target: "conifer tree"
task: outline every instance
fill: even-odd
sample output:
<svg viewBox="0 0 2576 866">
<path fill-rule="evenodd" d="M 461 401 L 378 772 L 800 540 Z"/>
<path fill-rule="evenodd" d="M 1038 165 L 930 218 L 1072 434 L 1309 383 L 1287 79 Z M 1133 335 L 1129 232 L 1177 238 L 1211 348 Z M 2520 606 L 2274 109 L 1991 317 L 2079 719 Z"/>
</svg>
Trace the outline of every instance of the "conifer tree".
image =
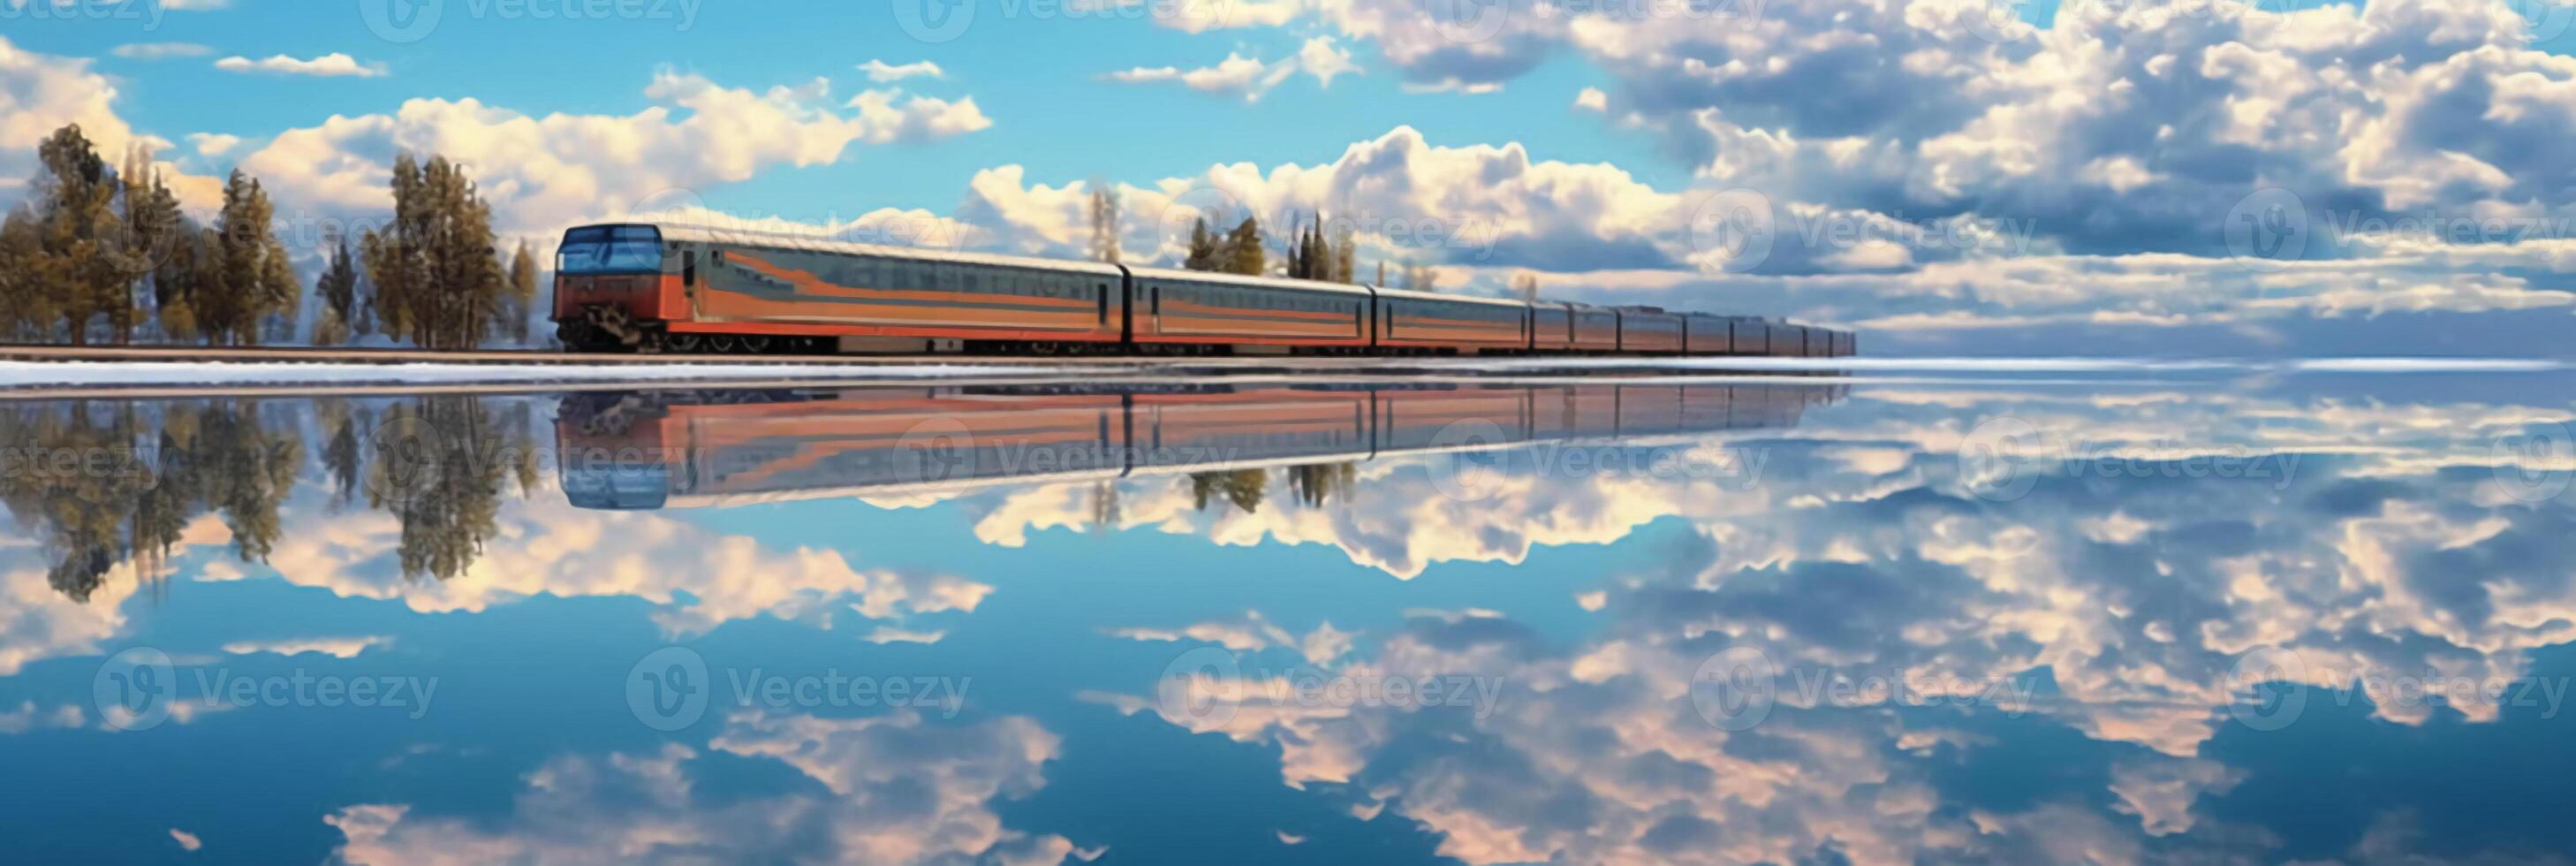
<svg viewBox="0 0 2576 866">
<path fill-rule="evenodd" d="M 1194 220 L 1188 255 L 1184 263 L 1185 269 L 1197 271 L 1216 271 L 1221 269 L 1219 239 L 1209 226 L 1205 217 Z"/>
<path fill-rule="evenodd" d="M 489 209 L 462 167 L 434 155 L 425 166 L 409 153 L 397 157 L 391 180 L 396 212 L 394 222 L 382 231 L 367 232 L 360 245 L 367 280 L 375 289 L 372 307 L 385 335 L 429 348 L 470 348 L 485 340 L 502 311 L 507 275 L 496 253 Z"/>
<path fill-rule="evenodd" d="M 1258 276 L 1266 273 L 1267 259 L 1260 225 L 1257 216 L 1247 215 L 1226 238 L 1222 259 L 1225 271 L 1237 274 Z"/>
<path fill-rule="evenodd" d="M 524 238 L 518 246 L 509 266 L 508 277 L 507 313 L 503 322 L 503 330 L 514 344 L 525 344 L 529 336 L 529 321 L 539 294 L 538 268 L 533 252 Z"/>
<path fill-rule="evenodd" d="M 1093 260 L 1110 264 L 1118 264 L 1122 255 L 1119 237 L 1120 202 L 1104 182 L 1094 181 L 1089 206 L 1091 233 L 1090 256 Z"/>
<path fill-rule="evenodd" d="M 348 342 L 365 333 L 365 325 L 357 295 L 358 278 L 347 239 L 343 236 L 335 244 L 325 271 L 316 283 L 315 293 L 322 305 L 315 322 L 312 340 L 315 345 L 338 345 Z"/>
</svg>

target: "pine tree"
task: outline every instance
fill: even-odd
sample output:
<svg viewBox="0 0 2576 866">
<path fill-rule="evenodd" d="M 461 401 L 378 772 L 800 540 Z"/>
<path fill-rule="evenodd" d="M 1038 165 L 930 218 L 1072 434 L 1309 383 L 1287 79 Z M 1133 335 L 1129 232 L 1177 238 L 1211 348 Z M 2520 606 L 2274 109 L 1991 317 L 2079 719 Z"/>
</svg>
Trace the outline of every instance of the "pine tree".
<svg viewBox="0 0 2576 866">
<path fill-rule="evenodd" d="M 41 281 L 50 267 L 42 243 L 42 232 L 35 214 L 26 208 L 12 208 L 0 222 L 0 337 L 14 338 L 27 331 L 51 324 L 43 315 L 44 291 Z"/>
<path fill-rule="evenodd" d="M 1105 182 L 1094 181 L 1089 207 L 1091 231 L 1090 257 L 1096 261 L 1112 264 L 1120 263 L 1121 247 L 1119 238 L 1120 202 Z"/>
<path fill-rule="evenodd" d="M 1210 228 L 1205 217 L 1194 220 L 1187 259 L 1183 262 L 1186 269 L 1197 271 L 1216 271 L 1221 269 L 1219 239 Z"/>
<path fill-rule="evenodd" d="M 489 206 L 481 198 L 462 167 L 434 155 L 425 166 L 409 154 L 398 155 L 390 180 L 395 202 L 395 220 L 383 233 L 369 231 L 360 244 L 367 281 L 375 287 L 371 307 L 385 335 L 429 348 L 470 348 L 486 340 L 500 314 L 508 277 L 496 253 Z"/>
<path fill-rule="evenodd" d="M 291 318 L 300 307 L 301 291 L 284 246 L 271 231 L 275 210 L 259 183 L 237 169 L 228 179 L 209 259 L 200 259 L 201 271 L 211 271 L 219 278 L 196 286 L 198 297 L 193 305 L 199 327 L 211 343 L 245 344 L 258 342 L 265 324 L 276 318 Z"/>
<path fill-rule="evenodd" d="M 1403 275 L 1405 289 L 1417 291 L 1436 292 L 1438 275 L 1436 270 L 1426 265 L 1408 263 L 1405 267 Z"/>
<path fill-rule="evenodd" d="M 123 224 L 111 208 L 118 189 L 94 147 L 76 124 L 60 128 L 39 146 L 39 157 L 47 172 L 39 204 L 42 245 L 45 251 L 45 282 L 35 288 L 44 301 L 41 306 L 68 324 L 70 341 L 75 345 L 86 345 L 90 323 L 102 315 L 116 316 L 128 282 L 108 249 L 122 233 Z"/>
<path fill-rule="evenodd" d="M 1330 248 L 1334 259 L 1332 280 L 1345 283 L 1355 283 L 1357 279 L 1355 260 L 1356 244 L 1353 235 L 1353 228 L 1346 220 L 1334 225 Z"/>
<path fill-rule="evenodd" d="M 1266 273 L 1266 253 L 1258 217 L 1247 215 L 1227 237 L 1221 259 L 1226 272 L 1245 275 L 1259 276 Z"/>
<path fill-rule="evenodd" d="M 534 254 L 524 238 L 518 246 L 509 266 L 508 277 L 507 314 L 503 323 L 505 332 L 514 344 L 525 345 L 529 336 L 529 321 L 539 294 L 538 269 Z"/>
<path fill-rule="evenodd" d="M 116 325 L 119 343 L 129 342 L 146 306 L 158 310 L 158 276 L 188 228 L 176 197 L 167 186 L 155 164 L 153 152 L 140 144 L 129 148 L 125 168 L 120 173 L 124 206 L 123 221 L 124 247 L 118 264 L 128 283 L 121 289 L 122 302 L 111 315 Z"/>
<path fill-rule="evenodd" d="M 323 306 L 315 321 L 312 342 L 317 345 L 337 345 L 348 342 L 364 332 L 362 314 L 356 294 L 358 279 L 347 239 L 341 237 L 333 248 L 326 270 L 316 283 L 315 294 Z"/>
</svg>

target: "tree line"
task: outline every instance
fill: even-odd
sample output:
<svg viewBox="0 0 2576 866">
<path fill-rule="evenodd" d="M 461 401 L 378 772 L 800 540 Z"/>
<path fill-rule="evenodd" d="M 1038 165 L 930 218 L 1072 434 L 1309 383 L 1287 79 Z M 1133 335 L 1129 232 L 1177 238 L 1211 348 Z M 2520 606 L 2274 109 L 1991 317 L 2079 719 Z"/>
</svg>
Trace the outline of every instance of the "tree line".
<svg viewBox="0 0 2576 866">
<path fill-rule="evenodd" d="M 405 577 L 447 580 L 468 572 L 496 532 L 505 498 L 530 496 L 539 482 L 533 412 L 527 403 L 499 403 L 461 395 L 434 395 L 387 402 L 315 400 L 310 434 L 295 402 L 224 398 L 200 402 L 30 403 L 0 409 L 0 505 L 48 551 L 48 583 L 67 598 L 85 602 L 112 576 L 123 573 L 151 585 L 163 580 L 191 522 L 212 513 L 226 526 L 233 555 L 243 563 L 265 563 L 284 537 L 283 505 L 299 484 L 316 483 L 330 489 L 329 510 L 364 507 L 393 515 L 401 529 L 393 552 Z"/>
<path fill-rule="evenodd" d="M 1319 210 L 1310 221 L 1296 218 L 1284 241 L 1272 238 L 1257 215 L 1246 213 L 1230 230 L 1210 223 L 1205 215 L 1194 218 L 1183 268 L 1191 270 L 1348 283 L 1361 282 L 1356 262 L 1357 244 L 1348 222 L 1334 224 Z M 1088 255 L 1095 260 L 1113 264 L 1120 262 L 1119 224 L 1120 200 L 1104 183 L 1094 182 L 1088 208 L 1091 236 Z M 1407 262 L 1399 269 L 1400 288 L 1435 292 L 1438 272 L 1425 265 Z M 1389 286 L 1386 262 L 1379 261 L 1373 278 L 1376 285 Z"/>
<path fill-rule="evenodd" d="M 280 228 L 276 206 L 258 180 L 237 169 L 224 182 L 221 205 L 208 224 L 185 212 L 149 148 L 134 144 L 113 167 L 76 124 L 50 134 L 37 148 L 40 166 L 23 200 L 0 219 L 0 339 L 85 345 L 95 342 L 239 345 L 296 341 L 306 290 Z M 390 184 L 396 210 L 391 220 L 355 239 L 330 231 L 323 239 L 321 272 L 308 291 L 317 305 L 305 342 L 339 346 L 380 332 L 391 341 L 429 348 L 468 348 L 494 342 L 525 343 L 538 292 L 538 265 L 524 239 L 505 262 L 491 224 L 491 210 L 460 165 L 434 155 L 425 163 L 406 153 L 394 162 Z"/>
</svg>

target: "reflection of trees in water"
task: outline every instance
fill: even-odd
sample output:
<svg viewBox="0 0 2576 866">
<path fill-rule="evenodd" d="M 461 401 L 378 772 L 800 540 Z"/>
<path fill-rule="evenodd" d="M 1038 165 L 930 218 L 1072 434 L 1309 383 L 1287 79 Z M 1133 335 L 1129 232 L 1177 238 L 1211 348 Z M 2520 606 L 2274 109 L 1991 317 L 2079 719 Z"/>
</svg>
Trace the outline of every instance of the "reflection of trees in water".
<svg viewBox="0 0 2576 866">
<path fill-rule="evenodd" d="M 1270 480 L 1269 470 L 1258 468 L 1191 473 L 1187 479 L 1195 510 L 1205 512 L 1214 501 L 1221 500 L 1249 514 L 1257 512 L 1265 500 Z M 1320 507 L 1337 498 L 1347 499 L 1357 480 L 1357 462 L 1309 464 L 1287 467 L 1285 473 L 1290 489 L 1300 504 L 1309 507 Z M 1095 499 L 1095 519 L 1100 518 L 1101 505 Z"/>
<path fill-rule="evenodd" d="M 537 468 L 525 404 L 498 411 L 483 401 L 467 396 L 422 397 L 388 408 L 379 427 L 368 475 L 371 505 L 393 514 L 401 524 L 398 558 L 406 577 L 430 576 L 444 581 L 464 573 L 480 555 L 485 541 L 495 534 L 501 496 L 514 483 L 523 494 L 536 482 Z"/>
<path fill-rule="evenodd" d="M 323 470 L 332 487 L 332 508 L 336 512 L 352 502 L 362 479 L 363 457 L 363 431 L 372 427 L 373 412 L 363 405 L 340 399 L 316 399 L 315 410 L 324 442 L 319 455 Z"/>
<path fill-rule="evenodd" d="M 166 561 L 192 520 L 212 512 L 229 528 L 235 555 L 243 562 L 265 562 L 284 534 L 283 504 L 306 467 L 302 404 L 219 399 L 192 403 L 30 403 L 0 408 L 0 506 L 46 543 L 50 585 L 71 599 L 86 602 L 120 565 L 128 564 L 137 579 L 156 583 L 165 576 Z M 318 474 L 334 511 L 347 507 L 365 489 L 367 505 L 393 515 L 401 526 L 397 554 L 406 575 L 451 578 L 470 568 L 494 533 L 502 494 L 514 485 L 523 496 L 536 482 L 539 468 L 531 432 L 531 408 L 524 403 L 490 404 L 472 397 L 446 395 L 387 405 L 330 399 L 312 403 Z M 390 429 L 414 433 L 400 460 L 389 460 Z M 395 470 L 405 462 L 425 471 L 408 475 Z"/>
<path fill-rule="evenodd" d="M 1300 503 L 1309 507 L 1319 507 L 1338 496 L 1346 500 L 1357 479 L 1357 462 L 1346 461 L 1337 463 L 1300 465 L 1291 467 L 1287 470 L 1290 487 Z"/>
<path fill-rule="evenodd" d="M 1195 508 L 1200 511 L 1207 511 L 1213 497 L 1218 497 L 1247 513 L 1256 513 L 1264 500 L 1269 475 L 1263 468 L 1242 469 L 1191 473 L 1188 480 Z"/>
<path fill-rule="evenodd" d="M 210 510 L 218 513 L 232 532 L 237 555 L 244 561 L 264 561 L 281 532 L 278 504 L 292 487 L 302 456 L 302 443 L 294 434 L 262 424 L 255 401 L 220 401 L 206 404 L 158 405 L 31 404 L 0 412 L 0 442 L 8 443 L 8 465 L 0 468 L 0 497 L 20 524 L 41 529 L 54 559 L 48 582 L 68 597 L 86 602 L 118 562 L 131 558 L 139 579 L 158 580 L 168 554 L 191 519 Z"/>
</svg>

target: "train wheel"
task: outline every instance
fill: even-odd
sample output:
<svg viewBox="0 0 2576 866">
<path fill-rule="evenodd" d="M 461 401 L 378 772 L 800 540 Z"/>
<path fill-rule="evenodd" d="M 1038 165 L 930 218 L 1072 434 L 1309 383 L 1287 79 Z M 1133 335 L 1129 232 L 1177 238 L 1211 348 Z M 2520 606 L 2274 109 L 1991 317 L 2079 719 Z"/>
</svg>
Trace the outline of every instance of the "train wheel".
<svg viewBox="0 0 2576 866">
<path fill-rule="evenodd" d="M 714 354 L 725 355 L 740 353 L 742 347 L 738 339 L 730 335 L 711 335 L 706 341 L 708 351 Z"/>
<path fill-rule="evenodd" d="M 679 354 L 694 354 L 703 351 L 703 340 L 698 334 L 673 334 L 666 338 L 663 345 L 667 351 Z"/>
</svg>

